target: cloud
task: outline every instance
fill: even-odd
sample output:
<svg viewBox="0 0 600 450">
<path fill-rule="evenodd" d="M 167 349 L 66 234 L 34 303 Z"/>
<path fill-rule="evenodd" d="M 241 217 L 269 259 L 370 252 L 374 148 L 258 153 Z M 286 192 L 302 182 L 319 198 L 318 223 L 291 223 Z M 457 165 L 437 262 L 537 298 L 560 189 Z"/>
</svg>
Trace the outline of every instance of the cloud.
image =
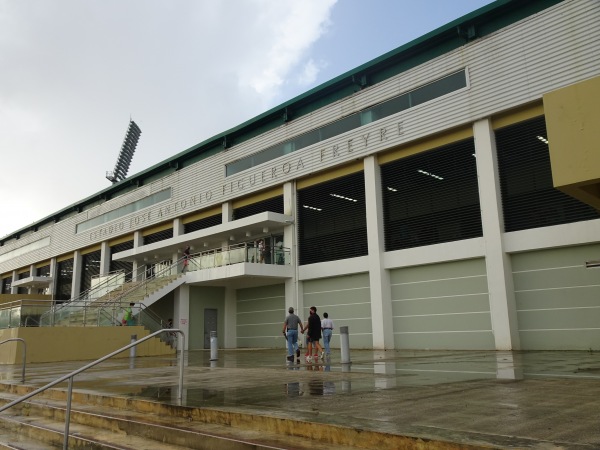
<svg viewBox="0 0 600 450">
<path fill-rule="evenodd" d="M 299 73 L 298 77 L 296 79 L 298 84 L 304 87 L 313 84 L 316 80 L 319 73 L 322 68 L 326 67 L 326 63 L 317 64 L 313 59 L 309 59 L 305 64 L 303 69 Z"/>
<path fill-rule="evenodd" d="M 321 66 L 310 60 L 311 47 L 328 31 L 330 14 L 336 0 L 306 0 L 298 1 L 264 0 L 201 1 L 117 0 L 88 1 L 4 0 L 0 3 L 0 111 L 0 150 L 4 169 L 0 197 L 15 199 L 0 225 L 1 237 L 110 186 L 104 174 L 114 166 L 130 115 L 141 126 L 142 134 L 128 174 L 134 174 L 271 108 L 289 86 L 314 82 Z"/>
<path fill-rule="evenodd" d="M 315 0 L 299 2 L 279 2 L 275 3 L 262 1 L 256 2 L 262 4 L 269 3 L 270 7 L 263 11 L 256 24 L 256 28 L 263 31 L 271 42 L 265 46 L 267 50 L 262 57 L 258 58 L 253 54 L 254 64 L 248 64 L 245 70 L 249 73 L 241 79 L 242 83 L 248 85 L 258 93 L 269 98 L 275 97 L 291 71 L 295 69 L 305 56 L 309 48 L 326 32 L 329 25 L 329 17 L 336 0 Z M 312 67 L 314 71 L 319 70 L 313 63 Z M 317 78 L 315 72 L 313 79 Z"/>
</svg>

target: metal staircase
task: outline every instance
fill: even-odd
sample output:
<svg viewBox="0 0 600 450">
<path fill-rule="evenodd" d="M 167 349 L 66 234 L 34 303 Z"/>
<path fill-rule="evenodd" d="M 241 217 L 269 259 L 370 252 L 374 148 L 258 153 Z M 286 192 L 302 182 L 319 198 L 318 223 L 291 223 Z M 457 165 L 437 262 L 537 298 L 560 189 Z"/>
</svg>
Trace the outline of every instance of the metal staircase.
<svg viewBox="0 0 600 450">
<path fill-rule="evenodd" d="M 40 326 L 119 326 L 125 309 L 130 303 L 134 303 L 134 320 L 136 325 L 142 325 L 151 330 L 164 328 L 167 323 L 147 308 L 157 300 L 183 283 L 183 274 L 177 274 L 178 261 L 143 279 L 145 280 L 114 283 L 114 278 L 109 277 L 102 283 L 83 293 L 78 297 L 64 303 L 53 306 L 50 310 L 43 314 L 40 319 Z M 131 278 L 131 274 L 127 274 L 123 279 Z"/>
</svg>

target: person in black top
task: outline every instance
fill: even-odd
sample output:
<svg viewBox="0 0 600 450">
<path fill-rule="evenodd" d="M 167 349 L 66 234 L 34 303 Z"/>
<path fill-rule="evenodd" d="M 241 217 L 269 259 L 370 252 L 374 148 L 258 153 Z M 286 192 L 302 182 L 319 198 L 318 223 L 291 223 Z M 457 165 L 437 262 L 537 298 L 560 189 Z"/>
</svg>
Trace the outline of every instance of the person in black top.
<svg viewBox="0 0 600 450">
<path fill-rule="evenodd" d="M 307 347 L 308 353 L 307 360 L 310 361 L 312 351 L 313 343 L 315 346 L 315 350 L 316 352 L 314 360 L 318 360 L 319 356 L 323 359 L 324 355 L 323 350 L 319 342 L 321 338 L 321 319 L 317 313 L 317 309 L 315 306 L 311 306 L 309 311 L 310 315 L 307 322 L 305 329 L 307 329 L 308 342 Z"/>
</svg>

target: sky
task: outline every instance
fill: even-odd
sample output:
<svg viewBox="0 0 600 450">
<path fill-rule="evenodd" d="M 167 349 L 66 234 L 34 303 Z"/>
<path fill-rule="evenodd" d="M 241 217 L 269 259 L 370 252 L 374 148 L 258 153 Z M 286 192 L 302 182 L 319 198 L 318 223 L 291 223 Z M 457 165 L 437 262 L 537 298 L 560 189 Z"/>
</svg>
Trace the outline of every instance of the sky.
<svg viewBox="0 0 600 450">
<path fill-rule="evenodd" d="M 113 169 L 131 117 L 143 131 L 127 175 L 131 176 L 375 58 L 487 4 L 493 0 L 73 0 L 0 0 L 0 203 L 0 237 L 8 235 L 111 185 L 105 174 Z"/>
</svg>

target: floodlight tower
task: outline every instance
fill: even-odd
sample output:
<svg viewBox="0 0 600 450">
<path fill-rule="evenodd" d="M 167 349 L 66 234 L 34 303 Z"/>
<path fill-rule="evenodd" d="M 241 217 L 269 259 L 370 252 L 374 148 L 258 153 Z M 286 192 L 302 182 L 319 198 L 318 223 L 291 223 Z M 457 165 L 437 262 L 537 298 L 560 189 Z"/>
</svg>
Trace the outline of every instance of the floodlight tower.
<svg viewBox="0 0 600 450">
<path fill-rule="evenodd" d="M 106 178 L 114 184 L 125 179 L 136 147 L 141 134 L 141 130 L 137 124 L 131 119 L 130 120 L 126 133 L 114 170 L 106 172 Z"/>
</svg>

